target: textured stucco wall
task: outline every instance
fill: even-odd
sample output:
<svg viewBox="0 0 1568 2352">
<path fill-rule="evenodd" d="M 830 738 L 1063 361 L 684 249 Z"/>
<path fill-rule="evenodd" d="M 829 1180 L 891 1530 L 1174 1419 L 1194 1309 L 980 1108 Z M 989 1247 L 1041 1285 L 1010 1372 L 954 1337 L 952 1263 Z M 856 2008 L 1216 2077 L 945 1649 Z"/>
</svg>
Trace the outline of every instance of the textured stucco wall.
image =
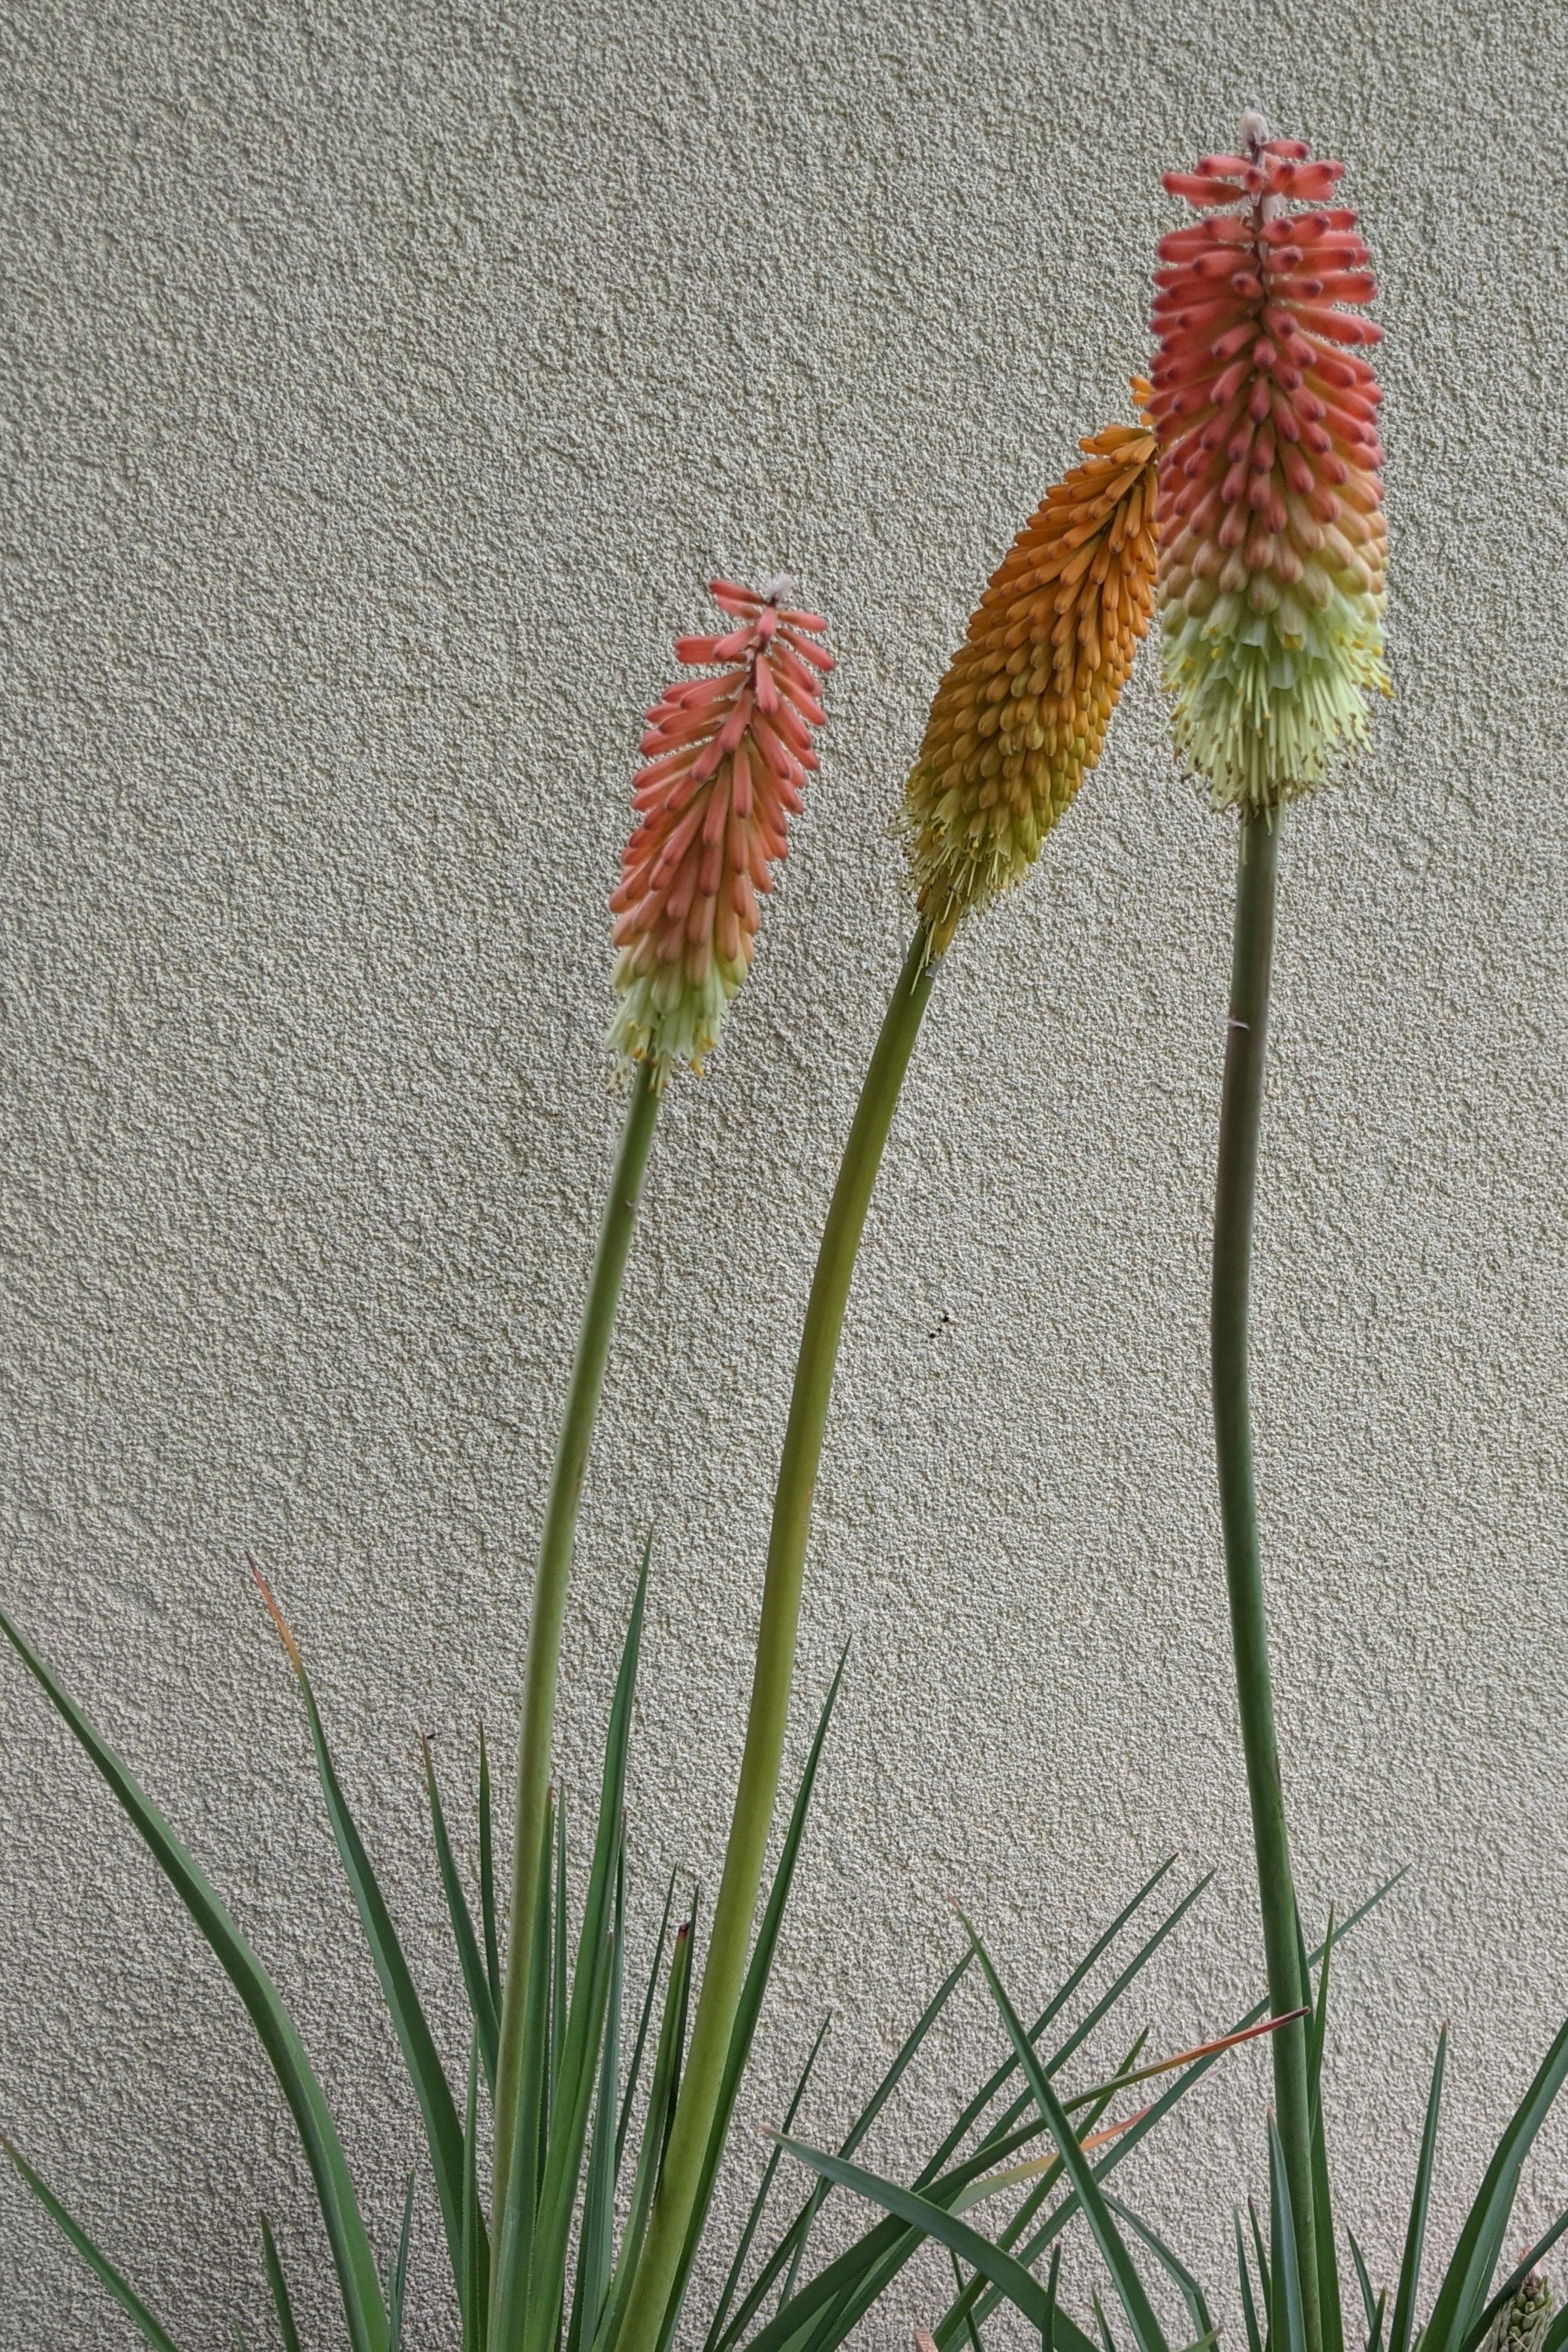
<svg viewBox="0 0 1568 2352">
<path fill-rule="evenodd" d="M 829 751 L 752 982 L 708 1081 L 679 1084 L 659 1140 L 592 1472 L 570 1618 L 568 1778 L 583 1790 L 606 1665 L 643 1528 L 657 1526 L 633 1824 L 650 1885 L 674 1862 L 713 1885 L 792 1350 L 826 1188 L 908 921 L 886 838 L 930 690 L 977 590 L 1078 432 L 1121 412 L 1145 312 L 1163 167 L 1261 104 L 1349 166 L 1384 288 L 1396 696 L 1374 757 L 1290 827 L 1259 1297 L 1263 1473 L 1301 1875 L 1314 1909 L 1410 1873 L 1343 1969 L 1332 2092 L 1346 2206 L 1382 2269 L 1393 2254 L 1428 2051 L 1439 2018 L 1454 2029 L 1439 2221 L 1568 2002 L 1563 1738 L 1564 33 L 1545 0 L 1482 7 L 807 0 L 798 8 L 17 0 L 5 47 L 3 1321 L 5 1596 L 185 1830 L 296 2002 L 385 2239 L 416 2146 L 325 1832 L 287 1672 L 244 1575 L 254 1549 L 297 1625 L 371 1839 L 455 2053 L 461 2042 L 416 1794 L 413 1731 L 465 1767 L 481 1714 L 504 1748 L 515 1719 L 531 1546 L 616 1116 L 597 1041 L 608 1015 L 604 902 L 623 825 L 636 718 L 714 567 L 788 567 L 831 614 L 841 666 Z M 1231 840 L 1173 777 L 1150 667 L 1030 887 L 950 958 L 890 1150 L 852 1307 L 806 1600 L 801 1699 L 853 1641 L 841 1715 L 758 2084 L 742 2169 L 823 2006 L 839 2069 L 809 2119 L 831 2129 L 954 1950 L 961 1895 L 1029 1993 L 1161 1853 L 1215 1864 L 1198 1925 L 1175 1942 L 1141 2010 L 1163 2042 L 1223 2021 L 1257 1977 L 1212 1498 L 1201 1353 Z M 252 2214 L 276 2212 L 296 2273 L 326 2269 L 286 2123 L 234 1999 L 20 1671 L 1 1662 L 0 2116 L 127 2264 L 192 2352 L 264 2335 Z M 1229 2201 L 1258 2179 L 1267 2068 L 1236 2062 L 1134 2175 L 1149 2209 L 1222 2278 Z M 133 2340 L 8 2175 L 0 2179 L 0 2347 L 118 2346 Z M 977 2000 L 880 2152 L 890 2164 L 949 2112 L 997 2037 Z M 450 2341 L 423 2205 L 417 2342 Z M 873 2329 L 903 2341 L 940 2274 L 912 2275 Z M 1544 2145 L 1530 2216 L 1564 2200 L 1568 2134 Z"/>
</svg>

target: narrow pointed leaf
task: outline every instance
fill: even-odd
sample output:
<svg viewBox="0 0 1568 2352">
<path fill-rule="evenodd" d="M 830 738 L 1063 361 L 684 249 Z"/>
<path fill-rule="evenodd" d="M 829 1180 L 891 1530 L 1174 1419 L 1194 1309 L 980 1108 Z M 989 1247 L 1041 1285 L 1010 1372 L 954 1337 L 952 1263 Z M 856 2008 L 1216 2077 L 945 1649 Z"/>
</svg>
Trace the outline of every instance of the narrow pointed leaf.
<svg viewBox="0 0 1568 2352">
<path fill-rule="evenodd" d="M 1030 2040 L 1036 2042 L 1124 1929 L 1175 1866 L 1174 1854 L 1158 1866 L 1073 1968 L 1030 2029 Z M 1016 2057 L 1009 2057 L 996 2070 L 963 2110 L 958 2120 L 917 2176 L 917 2185 L 924 2187 L 938 2176 L 997 2094 L 1018 2069 Z M 1161 1938 L 1200 1889 L 1195 1888 L 1161 1927 Z M 1152 1940 L 1136 1958 L 1138 1966 L 1155 1948 Z"/>
<path fill-rule="evenodd" d="M 415 2177 L 412 2168 L 407 2177 L 398 2246 L 389 2280 L 388 2299 L 389 2323 L 389 2352 L 402 2352 L 409 2250 L 414 2194 Z"/>
<path fill-rule="evenodd" d="M 968 1952 L 948 1971 L 839 2147 L 840 2155 L 852 2156 L 883 2110 L 923 2042 L 973 1963 L 973 1953 Z M 814 2221 L 831 2191 L 831 2184 L 820 2181 L 802 2217 L 780 2299 L 789 2300 L 803 2262 Z"/>
<path fill-rule="evenodd" d="M 1272 2282 L 1270 2304 L 1270 2338 L 1280 2352 L 1306 2352 L 1295 2228 L 1282 2148 L 1272 2115 L 1270 2118 L 1270 2228 Z"/>
<path fill-rule="evenodd" d="M 885 2181 L 844 2159 L 791 2139 L 782 2142 L 787 2150 L 819 2174 L 883 2207 L 886 2212 L 941 2243 L 997 2285 L 1025 2318 L 1043 2333 L 1046 2318 L 1046 2292 L 1030 2271 L 966 2222 L 916 2191 Z M 1054 2324 L 1059 2352 L 1093 2352 L 1092 2342 L 1058 2309 Z"/>
<path fill-rule="evenodd" d="M 551 2084 L 558 2082 L 562 2061 L 567 2025 L 569 1997 L 568 1953 L 569 1949 L 568 1864 L 566 1829 L 566 1811 L 564 1802 L 558 1811 L 557 1828 L 554 1956 L 551 1986 Z"/>
<path fill-rule="evenodd" d="M 672 1871 L 667 1886 L 653 1960 L 649 1972 L 620 2114 L 614 2154 L 614 2168 L 618 2180 L 633 2112 L 653 2011 L 663 1972 L 664 1956 L 676 1884 L 675 1873 Z"/>
<path fill-rule="evenodd" d="M 704 2352 L 727 2352 L 760 2306 L 780 2273 L 788 2269 L 789 2276 L 780 2298 L 780 2311 L 790 2298 L 799 2265 L 795 2259 L 821 2203 L 815 2189 L 770 2253 L 729 2325 L 718 2336 L 712 2332 Z M 847 2136 L 838 2153 L 852 2154 L 864 2131 L 939 2018 L 953 1992 L 973 1964 L 973 1954 L 967 1951 L 946 1977 Z M 782 2129 L 789 2134 L 793 2119 L 787 2116 Z"/>
<path fill-rule="evenodd" d="M 571 2221 L 579 2184 L 613 1960 L 613 1909 L 623 1834 L 625 1779 L 648 1577 L 646 1549 L 634 1596 L 606 1738 L 599 1812 L 570 2001 L 564 1999 L 561 1923 L 565 1909 L 564 1848 L 561 1854 L 555 1974 L 554 2090 L 549 2134 L 539 2192 L 538 2231 L 531 2267 L 523 2352 L 552 2352 L 563 2294 Z"/>
<path fill-rule="evenodd" d="M 655 2055 L 648 2106 L 637 2158 L 628 2217 L 607 2301 L 591 2352 L 612 2352 L 617 2341 L 646 2231 L 678 2085 L 685 2039 L 693 1943 L 693 1924 L 687 1921 L 677 1930 Z"/>
<path fill-rule="evenodd" d="M 1110 2273 L 1139 2352 L 1169 2352 L 1162 2329 L 1086 2157 L 978 1936 L 966 1919 L 966 1927 L 1036 2105 L 1050 2127 L 1085 2220 Z"/>
<path fill-rule="evenodd" d="M 526 1990 L 522 2065 L 513 2154 L 507 2182 L 505 2211 L 493 2214 L 494 2249 L 490 2269 L 489 2352 L 516 2352 L 521 2341 L 532 2261 L 549 2095 L 549 2022 L 552 1927 L 553 1793 L 547 1799 Z"/>
<path fill-rule="evenodd" d="M 1347 2229 L 1346 2233 L 1362 2299 L 1364 2323 L 1369 2337 L 1374 2326 L 1377 2305 L 1367 2265 L 1354 2233 Z"/>
<path fill-rule="evenodd" d="M 136 1780 L 5 1614 L 0 1612 L 0 1628 L 110 1789 L 228 1975 L 252 2020 L 299 2133 L 329 2239 L 353 2352 L 387 2352 L 386 2318 L 373 2258 L 337 2128 L 293 2022 L 274 1983 L 206 1876 Z"/>
<path fill-rule="evenodd" d="M 455 2280 L 461 2269 L 462 2137 L 455 2103 L 397 1934 L 335 1770 L 319 1709 L 300 1654 L 275 1599 L 253 1561 L 252 1573 L 284 1645 L 303 1697 L 327 1812 L 423 2124 Z"/>
<path fill-rule="evenodd" d="M 1232 2209 L 1239 2281 L 1249 2352 L 1263 2352 L 1262 2342 L 1253 2286 L 1251 2268 L 1239 2210 Z"/>
<path fill-rule="evenodd" d="M 491 1785 L 485 1733 L 482 1722 L 479 1730 L 478 1827 L 482 1926 L 485 1940 L 486 1969 L 494 2008 L 498 2017 L 503 1995 L 497 1930 Z"/>
<path fill-rule="evenodd" d="M 1316 2000 L 1307 2031 L 1310 2098 L 1310 2155 L 1313 2196 L 1313 2247 L 1310 2250 L 1316 2273 L 1322 2352 L 1344 2352 L 1344 2326 L 1321 2088 L 1322 2061 L 1325 2045 L 1329 1981 L 1335 1931 L 1332 1909 L 1323 1942 Z M 1311 1988 L 1310 1965 L 1297 1918 L 1303 1988 Z"/>
<path fill-rule="evenodd" d="M 1438 2035 L 1393 2315 L 1389 2352 L 1410 2352 L 1435 2157 L 1448 2045 L 1448 2032 L 1446 2024 Z"/>
<path fill-rule="evenodd" d="M 1484 2303 L 1511 2211 L 1522 2162 L 1544 2122 L 1568 2073 L 1568 2025 L 1563 2024 L 1500 2141 L 1461 2233 L 1422 2339 L 1423 2352 L 1455 2352 Z"/>
<path fill-rule="evenodd" d="M 488 2254 L 477 2176 L 477 2105 L 479 2060 L 476 2038 L 471 2040 L 465 2099 L 464 2200 L 464 2255 L 463 2280 L 459 2298 L 462 2330 L 462 2352 L 485 2352 L 487 2326 Z"/>
<path fill-rule="evenodd" d="M 1209 2339 L 1218 2332 L 1198 2281 L 1168 2245 L 1132 2210 L 1108 2191 L 1103 2193 L 1110 2209 L 1129 2226 L 1150 2251 L 1174 2282 L 1187 2310 L 1196 2338 Z"/>
<path fill-rule="evenodd" d="M 285 2352 L 301 2352 L 300 2341 L 281 2260 L 267 2216 L 260 2216 L 265 2266 L 275 2313 Z"/>
<path fill-rule="evenodd" d="M 657 2342 L 657 2352 L 667 2352 L 677 2325 L 693 2262 L 705 2228 L 733 2110 L 760 2013 L 791 1888 L 822 1754 L 847 1661 L 847 1649 L 841 1655 L 823 1705 L 796 1795 L 779 1862 L 742 1984 L 695 2200 Z"/>
<path fill-rule="evenodd" d="M 782 2148 L 776 2140 L 771 2149 L 705 2338 L 704 2352 L 716 2352 L 765 2210 L 782 2156 Z M 786 2111 L 781 2128 L 786 2136 L 792 2131 L 812 2072 L 829 2030 L 831 2013 L 824 2018 L 801 2072 Z M 803 2223 L 809 2206 L 800 2218 Z"/>
<path fill-rule="evenodd" d="M 1387 2308 L 1387 2294 L 1385 2289 L 1379 2292 L 1373 2324 L 1367 2337 L 1366 2352 L 1381 2352 Z"/>
<path fill-rule="evenodd" d="M 968 2302 L 965 2300 L 964 2315 L 965 2332 L 971 2352 L 985 2352 L 982 2337 Z M 967 2284 L 962 2268 L 956 2255 L 949 2253 L 949 2261 L 958 2298 L 964 2301 Z M 1048 2328 L 1042 2325 L 1042 2339 Z"/>
<path fill-rule="evenodd" d="M 156 2352 L 179 2352 L 179 2347 L 137 2295 L 130 2284 L 8 2139 L 0 2137 L 0 2145 L 30 2190 L 113 2300 L 126 2312 L 147 2343 L 154 2347 Z"/>
<path fill-rule="evenodd" d="M 601 2047 L 596 2108 L 589 2152 L 580 2230 L 578 2267 L 566 2352 L 587 2352 L 596 2336 L 612 2274 L 614 2182 L 613 2157 L 620 2069 L 620 2030 L 623 1987 L 623 1944 L 625 1905 L 625 1877 L 623 1854 L 617 1885 L 611 1981 Z"/>
<path fill-rule="evenodd" d="M 1465 2352 L 1472 2352 L 1486 2335 L 1504 2305 L 1512 2300 L 1531 2271 L 1536 2268 L 1568 2231 L 1568 2211 L 1564 2211 L 1522 2255 L 1513 2270 L 1509 2273 L 1469 2331 L 1465 2342 Z"/>
<path fill-rule="evenodd" d="M 471 2015 L 490 2095 L 494 2098 L 498 2036 L 497 2015 L 488 1976 L 450 1841 L 429 1741 L 422 1738 L 428 1804 L 439 1872 Z"/>
</svg>

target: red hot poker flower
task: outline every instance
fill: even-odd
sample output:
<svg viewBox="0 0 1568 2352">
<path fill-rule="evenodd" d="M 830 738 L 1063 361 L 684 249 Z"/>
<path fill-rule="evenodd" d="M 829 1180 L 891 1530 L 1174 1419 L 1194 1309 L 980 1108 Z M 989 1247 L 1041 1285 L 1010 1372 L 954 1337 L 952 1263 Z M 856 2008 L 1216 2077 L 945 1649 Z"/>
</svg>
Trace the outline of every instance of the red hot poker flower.
<svg viewBox="0 0 1568 2352">
<path fill-rule="evenodd" d="M 1376 415 L 1381 394 L 1364 352 L 1381 331 L 1359 313 L 1376 293 L 1354 212 L 1329 205 L 1343 166 L 1311 157 L 1301 142 L 1271 139 L 1260 116 L 1244 118 L 1241 154 L 1205 156 L 1195 172 L 1166 173 L 1164 186 L 1204 216 L 1161 240 L 1152 321 L 1157 343 L 1150 411 L 1160 437 L 1161 599 L 1166 684 L 1175 698 L 1177 743 L 1209 781 L 1216 804 L 1265 810 L 1320 781 L 1334 751 L 1364 736 L 1364 690 L 1385 688 L 1381 635 L 1386 549 Z"/>
<path fill-rule="evenodd" d="M 716 1043 L 726 1011 L 748 971 L 760 919 L 758 894 L 771 890 L 771 866 L 786 855 L 788 817 L 802 808 L 807 774 L 818 765 L 812 734 L 824 721 L 820 688 L 833 661 L 820 641 L 826 625 L 821 616 L 784 604 L 789 583 L 781 576 L 758 592 L 719 578 L 708 583 L 715 601 L 737 625 L 726 634 L 677 638 L 676 658 L 714 674 L 673 683 L 652 710 L 641 748 L 649 762 L 633 781 L 632 804 L 640 815 L 623 856 L 622 882 L 611 898 L 617 957 L 613 978 L 623 1001 L 608 1041 L 626 1065 L 650 1058 L 662 1076 L 674 1060 L 684 1057 L 698 1071 Z"/>
</svg>

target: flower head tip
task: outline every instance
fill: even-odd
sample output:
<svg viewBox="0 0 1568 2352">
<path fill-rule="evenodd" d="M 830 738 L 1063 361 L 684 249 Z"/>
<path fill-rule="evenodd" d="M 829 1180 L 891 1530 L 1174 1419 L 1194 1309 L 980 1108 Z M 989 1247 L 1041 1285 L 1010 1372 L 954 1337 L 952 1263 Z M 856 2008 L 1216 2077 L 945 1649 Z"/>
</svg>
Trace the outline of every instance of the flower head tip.
<svg viewBox="0 0 1568 2352">
<path fill-rule="evenodd" d="M 623 856 L 622 881 L 611 898 L 617 956 L 612 981 L 622 1000 L 608 1042 L 625 1066 L 651 1060 L 661 1080 L 674 1060 L 686 1059 L 699 1073 L 717 1041 L 726 1011 L 748 970 L 759 921 L 758 896 L 771 889 L 771 866 L 786 855 L 787 817 L 801 809 L 807 773 L 817 766 L 812 733 L 823 721 L 821 680 L 834 665 L 821 642 L 825 622 L 788 604 L 789 582 L 780 577 L 758 591 L 722 579 L 710 582 L 710 593 L 735 625 L 722 634 L 678 638 L 676 658 L 709 673 L 672 684 L 650 712 L 641 748 L 648 762 L 633 781 L 632 803 L 638 818 Z"/>
<path fill-rule="evenodd" d="M 1148 424 L 1111 425 L 1080 443 L 1085 460 L 1050 490 L 996 572 L 935 698 L 917 761 L 906 782 L 904 829 L 918 903 L 930 926 L 933 953 L 944 950 L 962 918 L 1020 879 L 1100 756 L 1108 722 L 1152 614 L 1155 581 L 1155 438 Z M 1134 396 L 1143 401 L 1150 387 L 1134 378 Z"/>
<path fill-rule="evenodd" d="M 1165 683 L 1174 698 L 1177 748 L 1208 781 L 1215 805 L 1264 812 L 1322 781 L 1336 751 L 1365 738 L 1365 690 L 1387 690 L 1381 635 L 1386 550 L 1376 416 L 1381 394 L 1365 355 L 1381 331 L 1359 313 L 1376 293 L 1354 212 L 1329 204 L 1343 166 L 1312 158 L 1301 142 L 1271 139 L 1260 115 L 1243 117 L 1239 154 L 1204 156 L 1194 172 L 1166 173 L 1164 185 L 1202 215 L 1161 240 L 1152 317 L 1156 345 L 1151 412 L 1160 443 L 1159 541 Z"/>
</svg>

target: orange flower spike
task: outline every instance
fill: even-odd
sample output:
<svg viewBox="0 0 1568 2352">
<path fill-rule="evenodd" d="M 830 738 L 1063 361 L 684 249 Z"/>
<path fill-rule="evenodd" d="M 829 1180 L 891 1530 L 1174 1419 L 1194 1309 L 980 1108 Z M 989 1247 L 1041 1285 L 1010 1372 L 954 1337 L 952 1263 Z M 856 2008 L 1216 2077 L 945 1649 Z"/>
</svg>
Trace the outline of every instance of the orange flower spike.
<svg viewBox="0 0 1568 2352">
<path fill-rule="evenodd" d="M 1265 812 L 1322 781 L 1337 752 L 1365 737 L 1365 692 L 1386 689 L 1382 639 L 1386 545 L 1375 413 L 1382 395 L 1364 353 L 1381 331 L 1357 313 L 1376 293 L 1354 212 L 1328 205 L 1343 166 L 1311 157 L 1301 142 L 1271 139 L 1260 116 L 1246 116 L 1240 154 L 1206 156 L 1196 172 L 1166 173 L 1164 185 L 1204 216 L 1161 239 L 1153 311 L 1156 352 L 1150 411 L 1161 441 L 1159 521 L 1164 666 L 1180 751 L 1208 781 L 1215 805 Z"/>
<path fill-rule="evenodd" d="M 623 855 L 622 881 L 611 899 L 617 958 L 612 980 L 623 1001 L 608 1041 L 625 1066 L 652 1060 L 661 1082 L 672 1062 L 685 1058 L 699 1074 L 717 1041 L 726 1011 L 748 970 L 760 918 L 757 894 L 771 890 L 771 866 L 786 855 L 788 817 L 800 811 L 808 772 L 818 765 L 811 737 L 824 720 L 820 684 L 834 664 L 820 641 L 826 625 L 820 616 L 784 605 L 789 583 L 781 576 L 758 592 L 721 579 L 709 583 L 714 600 L 737 625 L 726 634 L 677 638 L 676 658 L 717 673 L 673 684 L 652 709 L 641 748 L 649 763 L 633 781 L 632 803 L 639 818 Z"/>
<path fill-rule="evenodd" d="M 1080 443 L 1086 459 L 1051 489 L 998 567 L 935 698 L 918 760 L 906 783 L 904 830 L 920 909 L 930 926 L 932 953 L 943 952 L 962 918 L 1020 879 L 1101 754 L 1106 728 L 1152 614 L 1155 588 L 1155 436 L 1146 425 L 1110 426 Z M 1150 386 L 1134 378 L 1134 394 L 1142 404 Z"/>
</svg>

